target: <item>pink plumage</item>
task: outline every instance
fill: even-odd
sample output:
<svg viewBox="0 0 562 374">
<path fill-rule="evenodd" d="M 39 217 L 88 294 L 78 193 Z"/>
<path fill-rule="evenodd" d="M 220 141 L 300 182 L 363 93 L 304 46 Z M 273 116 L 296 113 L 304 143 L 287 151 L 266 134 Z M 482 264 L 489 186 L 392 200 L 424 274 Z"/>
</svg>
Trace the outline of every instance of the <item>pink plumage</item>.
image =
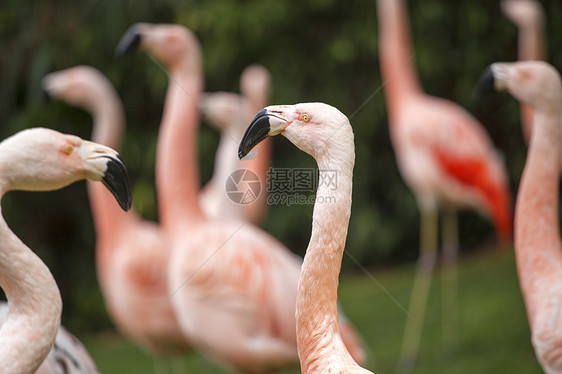
<svg viewBox="0 0 562 374">
<path fill-rule="evenodd" d="M 512 235 L 511 195 L 506 169 L 502 160 L 482 126 L 464 109 L 451 101 L 427 95 L 422 89 L 414 65 L 406 7 L 403 0 L 377 0 L 377 14 L 379 22 L 379 55 L 389 118 L 390 135 L 400 173 L 416 197 L 421 214 L 420 258 L 412 292 L 410 308 L 412 317 L 407 319 L 400 365 L 402 369 L 411 369 L 415 363 L 420 339 L 432 272 L 436 261 L 438 241 L 437 233 L 438 229 L 437 210 L 442 208 L 447 212 L 443 220 L 443 243 L 444 273 L 448 284 L 443 298 L 451 310 L 445 314 L 448 322 L 444 324 L 445 334 L 450 336 L 451 341 L 445 344 L 454 345 L 457 313 L 455 264 L 458 256 L 458 243 L 455 210 L 465 208 L 474 209 L 489 217 L 495 224 L 498 237 L 502 243 L 510 242 Z"/>
<path fill-rule="evenodd" d="M 168 273 L 170 297 L 162 302 L 173 306 L 183 333 L 190 343 L 217 363 L 246 373 L 265 373 L 296 365 L 298 361 L 295 334 L 295 306 L 300 260 L 277 241 L 264 232 L 248 223 L 240 221 L 212 220 L 205 216 L 199 204 L 200 183 L 197 167 L 197 140 L 199 121 L 199 101 L 203 86 L 199 44 L 192 32 L 178 25 L 137 24 L 129 31 L 141 39 L 139 45 L 164 65 L 172 78 L 169 84 L 157 145 L 156 178 L 161 223 L 172 248 Z M 362 353 L 361 347 L 354 347 L 353 352 Z"/>
<path fill-rule="evenodd" d="M 162 305 L 162 301 L 168 294 L 166 273 L 169 253 L 168 245 L 162 231 L 157 223 L 143 219 L 134 210 L 127 212 L 122 211 L 115 202 L 110 193 L 95 183 L 88 183 L 88 190 L 96 232 L 96 264 L 99 283 L 111 318 L 119 331 L 146 349 L 161 355 L 181 354 L 189 351 L 189 346 L 181 333 L 174 312 L 169 304 Z M 125 117 L 121 102 L 116 91 L 106 77 L 96 69 L 86 66 L 78 66 L 47 75 L 43 81 L 44 89 L 52 96 L 89 111 L 94 119 L 93 133 L 92 137 L 94 141 L 119 149 L 125 128 Z"/>
<path fill-rule="evenodd" d="M 545 373 L 553 374 L 562 372 L 562 315 L 560 311 L 562 296 L 562 248 L 559 227 L 559 185 L 560 167 L 559 162 L 561 150 L 560 140 L 560 120 L 562 113 L 562 83 L 559 73 L 549 64 L 537 60 L 512 63 L 495 63 L 490 66 L 496 89 L 507 91 L 517 99 L 532 108 L 534 114 L 532 130 L 527 157 L 518 193 L 515 212 L 515 248 L 518 276 L 528 315 L 532 341 L 536 355 Z"/>
<path fill-rule="evenodd" d="M 35 373 L 39 368 L 41 373 L 57 373 L 63 370 L 73 373 L 95 372 L 95 366 L 80 343 L 60 328 L 62 302 L 56 282 L 46 266 L 10 229 L 0 215 L 0 284 L 8 299 L 7 310 L 0 329 L 0 365 L 3 374 Z M 115 151 L 107 147 L 48 129 L 36 128 L 22 131 L 4 140 L 0 145 L 1 195 L 11 190 L 44 191 L 59 189 L 79 180 L 102 181 L 111 191 L 124 210 L 130 208 L 131 203 L 130 186 L 124 165 Z M 63 364 L 68 361 L 72 363 L 67 367 Z"/>
</svg>

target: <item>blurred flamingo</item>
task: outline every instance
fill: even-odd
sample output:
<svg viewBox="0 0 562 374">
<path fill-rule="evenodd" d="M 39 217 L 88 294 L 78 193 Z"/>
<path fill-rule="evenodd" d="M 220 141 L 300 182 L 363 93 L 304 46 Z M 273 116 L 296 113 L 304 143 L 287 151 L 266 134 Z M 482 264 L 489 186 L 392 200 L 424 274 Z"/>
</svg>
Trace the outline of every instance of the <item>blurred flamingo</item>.
<svg viewBox="0 0 562 374">
<path fill-rule="evenodd" d="M 161 355 L 179 354 L 187 351 L 189 347 L 181 332 L 173 310 L 169 304 L 160 305 L 163 298 L 167 297 L 167 266 L 169 249 L 161 229 L 155 222 L 145 220 L 134 211 L 124 212 L 112 201 L 112 196 L 97 184 L 89 181 L 88 190 L 96 232 L 96 256 L 98 279 L 111 318 L 120 332 L 146 349 Z M 119 150 L 125 128 L 124 113 L 121 102 L 115 90 L 107 78 L 96 69 L 86 66 L 79 66 L 49 74 L 43 80 L 44 89 L 50 96 L 58 98 L 72 105 L 80 107 L 90 112 L 94 119 L 92 140 Z M 162 364 L 155 360 L 157 366 Z"/>
<path fill-rule="evenodd" d="M 338 322 L 337 294 L 338 280 L 351 211 L 352 179 L 355 156 L 353 131 L 347 117 L 334 107 L 321 103 L 305 103 L 305 104 L 270 106 L 259 112 L 246 131 L 239 148 L 239 158 L 245 157 L 251 149 L 267 137 L 282 134 L 300 149 L 309 154 L 317 161 L 321 180 L 326 180 L 321 173 L 335 173 L 337 177 L 337 186 L 333 186 L 329 183 L 319 183 L 316 197 L 322 197 L 322 203 L 318 199 L 314 205 L 311 237 L 306 253 L 298 286 L 296 313 L 297 344 L 302 373 L 371 373 L 359 366 L 350 354 L 343 343 Z"/>
<path fill-rule="evenodd" d="M 59 329 L 62 307 L 62 300 L 55 280 L 47 267 L 10 229 L 0 215 L 0 284 L 8 299 L 8 310 L 0 329 L 0 364 L 3 374 L 35 373 L 46 358 L 51 357 L 40 370 L 44 373 L 76 372 L 85 373 L 95 372 L 95 367 L 88 356 L 84 361 L 79 361 L 86 353 L 79 343 L 66 340 L 69 336 Z M 117 153 L 110 148 L 50 129 L 36 128 L 19 132 L 0 143 L 0 196 L 12 190 L 45 191 L 62 188 L 76 181 L 84 179 L 102 182 L 114 195 L 122 209 L 129 209 L 131 204 L 130 186 L 126 170 Z M 52 348 L 59 333 L 59 345 Z M 66 366 L 69 359 L 73 364 Z"/>
<path fill-rule="evenodd" d="M 534 120 L 526 162 L 521 180 L 515 208 L 515 251 L 519 280 L 527 311 L 535 353 L 546 374 L 562 373 L 562 315 L 560 311 L 562 296 L 562 249 L 559 228 L 559 183 L 560 169 L 558 161 L 561 153 L 560 134 L 560 126 L 562 111 L 562 86 L 559 73 L 549 64 L 539 61 L 526 61 L 513 63 L 493 63 L 479 81 L 479 87 L 508 91 L 515 98 L 531 107 L 534 113 Z"/>
<path fill-rule="evenodd" d="M 458 242 L 456 208 L 473 208 L 492 218 L 502 244 L 511 240 L 512 226 L 510 191 L 505 167 L 488 136 L 479 123 L 466 111 L 455 103 L 428 95 L 424 93 L 415 70 L 410 38 L 406 6 L 402 0 L 377 0 L 379 28 L 379 55 L 388 111 L 391 141 L 395 152 L 399 169 L 405 181 L 414 192 L 421 214 L 420 254 L 410 302 L 410 316 L 407 320 L 399 367 L 408 371 L 414 366 L 417 356 L 432 273 L 437 257 L 438 207 L 446 208 L 443 220 L 443 260 L 446 266 L 443 271 L 443 300 L 444 334 L 449 346 L 455 344 L 458 321 L 456 260 L 458 256 Z"/>
<path fill-rule="evenodd" d="M 166 68 L 170 79 L 157 146 L 156 178 L 161 224 L 169 238 L 172 250 L 169 266 L 169 281 L 170 297 L 162 302 L 173 305 L 182 330 L 188 340 L 210 359 L 224 366 L 248 373 L 265 373 L 296 365 L 298 361 L 296 346 L 295 309 L 297 286 L 301 263 L 300 259 L 272 237 L 249 223 L 238 221 L 214 221 L 205 217 L 199 204 L 199 177 L 197 167 L 197 137 L 199 121 L 198 105 L 203 86 L 199 43 L 192 32 L 179 25 L 156 25 L 143 23 L 134 25 L 123 37 L 117 49 L 120 54 L 140 46 Z M 356 334 L 350 324 L 343 323 L 342 336 L 350 351 L 361 359 L 364 354 Z"/>
<path fill-rule="evenodd" d="M 546 54 L 544 24 L 544 11 L 541 4 L 535 0 L 503 0 L 501 3 L 501 8 L 503 12 L 518 28 L 518 59 L 523 61 L 526 60 L 546 60 Z M 528 143 L 532 132 L 533 114 L 532 109 L 520 101 L 521 120 L 524 139 Z"/>
<path fill-rule="evenodd" d="M 204 93 L 201 98 L 202 112 L 205 120 L 211 124 L 221 132 L 220 142 L 217 150 L 213 175 L 201 192 L 201 198 L 200 202 L 204 212 L 209 217 L 215 219 L 229 219 L 246 220 L 257 225 L 262 221 L 267 209 L 267 194 L 264 189 L 271 156 L 271 142 L 267 142 L 263 145 L 255 158 L 241 163 L 236 156 L 236 150 L 247 126 L 255 113 L 268 104 L 270 87 L 270 75 L 266 68 L 260 65 L 251 65 L 244 70 L 241 76 L 240 83 L 241 95 L 229 92 Z M 261 192 L 257 197 L 251 197 L 247 203 L 242 204 L 235 202 L 227 195 L 225 185 L 230 176 L 236 170 L 240 170 L 242 181 L 257 176 Z"/>
</svg>

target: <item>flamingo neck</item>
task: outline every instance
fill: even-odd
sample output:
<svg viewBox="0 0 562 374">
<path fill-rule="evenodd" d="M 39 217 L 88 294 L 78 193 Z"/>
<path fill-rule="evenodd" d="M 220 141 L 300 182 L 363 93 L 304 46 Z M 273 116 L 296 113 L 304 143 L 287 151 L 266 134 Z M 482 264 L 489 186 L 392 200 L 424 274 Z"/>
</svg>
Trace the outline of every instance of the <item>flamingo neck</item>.
<svg viewBox="0 0 562 374">
<path fill-rule="evenodd" d="M 328 150 L 318 157 L 319 179 L 313 214 L 312 234 L 303 263 L 298 286 L 296 307 L 297 345 L 302 373 L 313 372 L 337 353 L 337 357 L 345 357 L 352 360 L 341 339 L 338 323 L 337 298 L 338 280 L 347 233 L 351 209 L 352 175 L 354 160 L 353 141 L 346 151 Z"/>
<path fill-rule="evenodd" d="M 544 24 L 541 18 L 527 23 L 520 25 L 518 35 L 518 59 L 523 61 L 526 60 L 546 60 L 546 53 L 544 31 Z M 522 124 L 523 136 L 527 144 L 529 143 L 532 132 L 533 120 L 533 109 L 529 106 L 523 103 L 520 103 L 521 120 Z"/>
<path fill-rule="evenodd" d="M 202 207 L 207 217 L 218 217 L 230 219 L 243 219 L 242 208 L 234 203 L 227 194 L 226 189 L 226 185 L 230 175 L 239 169 L 244 169 L 246 165 L 241 165 L 237 155 L 238 144 L 242 135 L 235 132 L 236 126 L 232 126 L 222 130 L 216 154 L 213 174 L 211 179 L 205 187 L 204 192 L 200 194 Z M 241 121 L 237 117 L 235 121 Z M 243 121 L 247 124 L 249 122 Z"/>
<path fill-rule="evenodd" d="M 163 227 L 179 227 L 178 220 L 183 219 L 189 221 L 200 220 L 204 217 L 199 204 L 199 196 L 200 184 L 198 166 L 198 149 L 197 145 L 200 116 L 198 106 L 203 85 L 200 69 L 189 70 L 179 68 L 170 70 L 171 79 L 169 83 L 157 146 L 156 179 L 161 220 Z"/>
<path fill-rule="evenodd" d="M 90 108 L 94 124 L 92 134 L 93 141 L 110 147 L 117 150 L 120 148 L 125 125 L 124 111 L 119 98 L 114 89 L 107 82 L 107 86 L 100 84 L 97 90 L 92 91 L 100 93 L 91 97 Z M 106 245 L 107 242 L 112 242 L 124 225 L 130 221 L 134 214 L 133 212 L 124 212 L 119 206 L 110 192 L 101 184 L 97 182 L 87 181 L 87 186 L 96 232 L 97 247 L 102 251 L 115 248 L 117 246 Z"/>
<path fill-rule="evenodd" d="M 399 106 L 405 97 L 411 94 L 417 94 L 422 92 L 421 86 L 419 80 L 415 67 L 414 54 L 412 47 L 408 17 L 406 6 L 402 0 L 377 0 L 377 12 L 379 27 L 379 55 L 384 88 L 389 110 L 389 116 L 393 116 L 399 110 Z"/>
<path fill-rule="evenodd" d="M 102 144 L 117 150 L 120 148 L 125 127 L 125 114 L 120 99 L 115 91 L 111 88 L 103 90 L 103 94 L 98 95 L 94 98 L 92 114 L 94 123 L 92 135 L 92 141 Z"/>
<path fill-rule="evenodd" d="M 224 189 L 224 184 L 231 173 L 236 169 L 245 167 L 241 163 L 237 156 L 237 150 L 240 142 L 243 136 L 247 126 L 250 121 L 245 115 L 244 111 L 246 107 L 244 101 L 240 97 L 238 115 L 233 119 L 234 123 L 227 129 L 222 129 L 219 144 L 217 150 L 212 181 L 219 184 L 215 187 Z"/>
<path fill-rule="evenodd" d="M 544 31 L 544 25 L 541 19 L 526 23 L 519 28 L 518 45 L 518 60 L 546 60 L 546 53 Z"/>
<path fill-rule="evenodd" d="M 523 293 L 526 299 L 542 296 L 541 279 L 550 275 L 556 269 L 562 267 L 562 253 L 559 228 L 558 203 L 560 138 L 559 134 L 560 120 L 560 112 L 546 114 L 535 111 L 535 118 L 532 135 L 527 158 L 521 181 L 515 211 L 515 248 L 518 271 Z M 534 311 L 528 308 L 539 303 L 526 301 L 530 320 L 534 315 Z"/>
<path fill-rule="evenodd" d="M 9 313 L 0 330 L 0 361 L 2 365 L 2 373 L 10 373 L 35 372 L 46 357 L 52 347 L 59 328 L 62 309 L 62 300 L 56 283 L 52 275 L 40 258 L 36 255 L 13 233 L 0 214 L 0 284 L 6 295 L 9 307 Z"/>
</svg>

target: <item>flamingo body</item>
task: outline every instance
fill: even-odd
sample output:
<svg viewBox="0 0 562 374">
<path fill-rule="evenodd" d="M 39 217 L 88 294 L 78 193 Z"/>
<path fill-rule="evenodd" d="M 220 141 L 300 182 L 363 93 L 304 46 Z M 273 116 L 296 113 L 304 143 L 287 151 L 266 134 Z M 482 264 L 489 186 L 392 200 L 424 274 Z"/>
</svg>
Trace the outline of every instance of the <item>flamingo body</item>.
<svg viewBox="0 0 562 374">
<path fill-rule="evenodd" d="M 560 236 L 558 204 L 560 167 L 558 163 L 561 151 L 560 142 L 560 120 L 562 113 L 562 85 L 559 73 L 549 64 L 538 61 L 525 61 L 513 63 L 495 63 L 490 66 L 491 74 L 482 78 L 484 83 L 490 77 L 496 89 L 505 90 L 521 102 L 533 109 L 532 133 L 515 209 L 515 251 L 519 280 L 527 311 L 533 345 L 539 362 L 546 373 L 551 374 L 562 372 L 562 318 L 560 314 L 562 295 L 562 248 Z"/>
<path fill-rule="evenodd" d="M 404 103 L 408 110 L 402 110 L 392 119 L 391 137 L 401 175 L 414 192 L 421 206 L 433 209 L 441 205 L 476 209 L 493 218 L 500 238 L 504 242 L 510 240 L 511 232 L 510 195 L 503 160 L 495 150 L 489 138 L 482 128 L 470 114 L 455 104 L 443 99 L 419 96 Z"/>
<path fill-rule="evenodd" d="M 300 266 L 299 258 L 267 234 L 249 223 L 232 220 L 213 220 L 204 214 L 199 202 L 199 178 L 196 159 L 199 118 L 198 104 L 203 88 L 199 44 L 192 32 L 178 25 L 136 24 L 123 38 L 118 49 L 122 51 L 129 50 L 131 40 L 165 65 L 171 75 L 157 146 L 157 189 L 162 227 L 170 241 L 171 253 L 168 271 L 169 297 L 165 302 L 173 306 L 186 339 L 204 354 L 223 366 L 247 373 L 267 373 L 296 365 L 298 361 L 295 333 L 295 305 Z M 361 344 L 352 348 L 355 353 L 363 354 Z M 354 334 L 348 342 L 359 344 Z M 344 341 L 347 335 L 341 334 Z"/>
<path fill-rule="evenodd" d="M 35 373 L 50 353 L 57 362 L 56 370 L 73 368 L 61 366 L 64 361 L 73 357 L 77 360 L 87 353 L 81 347 L 63 340 L 70 337 L 60 330 L 62 303 L 57 285 L 47 267 L 9 228 L 0 216 L 0 284 L 7 295 L 8 309 L 0 329 L 0 366 L 5 374 Z M 22 131 L 4 140 L 0 145 L 0 195 L 12 190 L 41 191 L 59 189 L 79 180 L 86 179 L 101 181 L 113 194 L 123 209 L 128 210 L 131 205 L 130 187 L 126 170 L 117 153 L 110 148 L 69 135 L 42 128 L 35 128 Z M 82 363 L 75 363 L 74 368 L 92 369 L 91 358 Z M 52 360 L 42 367 L 43 372 L 53 368 Z M 52 349 L 58 334 L 60 343 Z M 67 355 L 60 350 L 66 350 Z"/>
<path fill-rule="evenodd" d="M 175 250 L 170 262 L 177 264 L 170 273 L 170 289 L 178 292 L 170 301 L 179 312 L 178 318 L 185 333 L 210 357 L 226 366 L 247 372 L 259 373 L 294 365 L 296 361 L 294 312 L 298 277 L 300 268 L 300 260 L 274 239 L 251 226 L 225 223 L 222 227 L 209 225 L 201 228 L 197 237 L 185 244 L 186 250 Z M 218 248 L 212 256 L 206 248 Z"/>
<path fill-rule="evenodd" d="M 406 3 L 402 0 L 377 0 L 377 15 L 379 23 L 379 55 L 389 119 L 390 135 L 400 172 L 404 180 L 414 193 L 421 213 L 420 253 L 410 301 L 410 317 L 406 322 L 402 353 L 399 365 L 400 369 L 411 370 L 415 364 L 419 347 L 431 277 L 437 258 L 439 238 L 438 209 L 445 210 L 442 233 L 443 277 L 444 333 L 448 345 L 454 346 L 458 327 L 457 286 L 458 231 L 456 219 L 456 210 L 466 208 L 475 209 L 487 216 L 494 222 L 499 240 L 503 243 L 509 242 L 512 234 L 510 191 L 506 170 L 502 161 L 482 127 L 467 111 L 453 102 L 426 94 L 422 89 L 414 64 Z"/>
<path fill-rule="evenodd" d="M 306 103 L 287 106 L 270 106 L 259 112 L 250 125 L 240 145 L 239 152 L 240 158 L 246 156 L 252 148 L 268 136 L 282 134 L 302 150 L 315 158 L 321 173 L 327 170 L 334 171 L 338 174 L 337 189 L 321 184 L 318 188 L 317 195 L 327 200 L 317 200 L 314 206 L 312 232 L 299 279 L 296 306 L 296 323 L 297 345 L 302 374 L 337 373 L 371 373 L 358 365 L 346 347 L 338 320 L 337 291 L 339 275 L 351 209 L 352 172 L 355 158 L 353 135 L 348 119 L 334 107 L 321 103 Z"/>
<path fill-rule="evenodd" d="M 98 278 L 109 314 L 119 331 L 148 350 L 162 355 L 183 353 L 189 351 L 189 346 L 180 331 L 173 311 L 169 304 L 163 303 L 168 294 L 166 273 L 169 251 L 167 243 L 162 231 L 157 223 L 143 219 L 134 211 L 124 212 L 118 208 L 108 191 L 95 184 L 89 183 L 88 189 L 96 231 L 96 261 Z M 78 66 L 47 75 L 43 81 L 44 88 L 49 95 L 89 111 L 94 119 L 93 140 L 118 149 L 125 129 L 124 113 L 120 99 L 108 79 L 100 71 L 88 66 Z"/>
</svg>

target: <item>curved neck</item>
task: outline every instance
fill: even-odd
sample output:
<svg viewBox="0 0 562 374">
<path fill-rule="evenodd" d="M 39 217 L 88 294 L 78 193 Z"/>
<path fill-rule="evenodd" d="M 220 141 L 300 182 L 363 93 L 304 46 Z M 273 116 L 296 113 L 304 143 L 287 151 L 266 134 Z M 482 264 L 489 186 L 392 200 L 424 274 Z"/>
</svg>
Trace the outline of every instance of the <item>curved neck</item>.
<svg viewBox="0 0 562 374">
<path fill-rule="evenodd" d="M 533 22 L 530 22 L 520 26 L 518 32 L 518 60 L 546 60 L 546 53 L 544 31 L 544 26 L 541 20 L 537 20 Z"/>
<path fill-rule="evenodd" d="M 239 144 L 250 121 L 245 113 L 247 108 L 246 103 L 242 97 L 239 97 L 237 115 L 232 120 L 233 122 L 228 125 L 225 129 L 221 129 L 221 133 L 216 155 L 213 174 L 211 182 L 216 184 L 215 188 L 220 188 L 224 189 L 224 185 L 229 175 L 237 169 L 246 167 L 237 157 L 237 152 Z"/>
<path fill-rule="evenodd" d="M 178 227 L 177 219 L 195 220 L 204 218 L 203 214 L 199 205 L 199 194 L 200 186 L 198 166 L 198 149 L 197 145 L 200 116 L 198 106 L 203 86 L 200 69 L 193 69 L 186 71 L 186 69 L 177 68 L 170 71 L 170 78 L 157 145 L 156 179 L 161 221 L 164 227 Z"/>
<path fill-rule="evenodd" d="M 542 297 L 542 290 L 540 286 L 541 282 L 537 282 L 544 276 L 548 277 L 551 272 L 562 266 L 562 251 L 560 240 L 558 210 L 559 163 L 560 141 L 559 131 L 560 123 L 560 112 L 548 114 L 539 113 L 535 112 L 533 134 L 519 190 L 515 211 L 515 245 L 517 264 L 522 290 L 526 298 Z M 539 304 L 532 302 L 526 302 L 531 322 L 535 313 L 531 306 Z"/>
<path fill-rule="evenodd" d="M 5 292 L 8 301 L 9 311 L 8 316 L 0 329 L 0 358 L 3 373 L 11 373 L 34 372 L 44 360 L 53 345 L 60 323 L 62 308 L 61 296 L 53 276 L 45 265 L 10 229 L 0 214 L 0 285 Z"/>
<path fill-rule="evenodd" d="M 215 162 L 212 179 L 212 183 L 216 183 L 215 188 L 221 188 L 223 189 L 229 175 L 234 171 L 239 168 L 240 164 L 237 156 L 237 152 L 239 141 L 232 137 L 240 135 L 223 131 L 221 134 L 216 154 Z"/>
<path fill-rule="evenodd" d="M 318 160 L 319 176 L 317 194 L 313 214 L 312 234 L 303 263 L 298 286 L 296 307 L 297 345 L 302 373 L 313 371 L 323 358 L 327 359 L 336 352 L 352 360 L 341 339 L 338 325 L 337 296 L 338 280 L 347 233 L 351 209 L 352 175 L 354 159 L 348 154 L 340 153 L 329 150 Z M 350 155 L 354 155 L 352 146 Z"/>
<path fill-rule="evenodd" d="M 124 111 L 120 100 L 116 92 L 108 83 L 108 87 L 99 87 L 99 94 L 92 97 L 92 102 L 90 103 L 91 113 L 94 122 L 92 136 L 93 141 L 110 147 L 116 150 L 120 148 L 125 125 L 125 120 Z M 98 248 L 102 250 L 116 248 L 113 246 L 104 244 L 112 241 L 115 236 L 119 233 L 121 227 L 131 220 L 135 213 L 132 211 L 128 213 L 123 211 L 119 206 L 112 194 L 101 184 L 97 182 L 88 181 L 87 186 L 97 237 Z"/>
<path fill-rule="evenodd" d="M 94 124 L 92 134 L 92 141 L 105 145 L 116 150 L 120 149 L 123 134 L 125 127 L 125 116 L 122 104 L 120 98 L 111 86 L 102 90 L 100 94 L 93 98 L 92 109 L 91 113 L 93 118 Z"/>
<path fill-rule="evenodd" d="M 518 35 L 518 59 L 523 61 L 526 60 L 546 60 L 546 52 L 544 36 L 544 25 L 541 19 L 537 19 L 519 26 Z M 520 103 L 521 120 L 522 124 L 523 136 L 526 142 L 529 143 L 532 132 L 533 118 L 533 109 L 529 106 L 523 103 Z"/>
<path fill-rule="evenodd" d="M 402 0 L 377 0 L 377 13 L 379 36 L 379 56 L 383 81 L 383 85 L 389 110 L 391 116 L 397 111 L 400 104 L 400 100 L 404 95 L 420 93 L 422 90 L 416 70 L 411 40 L 406 6 Z"/>
</svg>

